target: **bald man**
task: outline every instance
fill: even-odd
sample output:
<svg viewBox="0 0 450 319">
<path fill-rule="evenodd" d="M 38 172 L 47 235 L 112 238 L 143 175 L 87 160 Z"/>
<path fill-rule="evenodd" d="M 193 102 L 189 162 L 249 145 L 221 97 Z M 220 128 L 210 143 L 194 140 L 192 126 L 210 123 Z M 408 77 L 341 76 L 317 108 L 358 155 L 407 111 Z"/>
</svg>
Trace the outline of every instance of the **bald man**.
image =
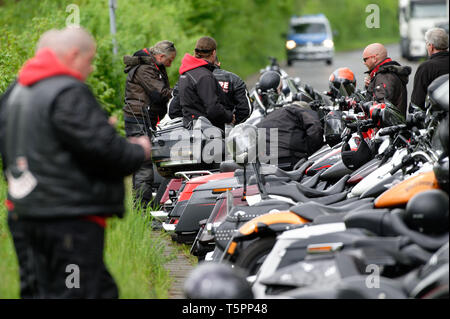
<svg viewBox="0 0 450 319">
<path fill-rule="evenodd" d="M 373 43 L 366 47 L 363 53 L 363 61 L 369 71 L 365 73 L 369 75 L 365 78 L 365 84 L 367 91 L 367 99 L 382 102 L 388 101 L 398 108 L 399 111 L 404 115 L 406 115 L 407 103 L 407 87 L 408 79 L 411 69 L 409 66 L 402 66 L 397 62 L 389 58 L 386 48 L 381 43 Z"/>
<path fill-rule="evenodd" d="M 122 216 L 124 212 L 124 191 L 123 178 L 138 169 L 144 161 L 150 157 L 150 143 L 147 137 L 135 138 L 128 141 L 117 134 L 113 126 L 108 123 L 108 117 L 96 100 L 90 89 L 84 82 L 93 70 L 92 64 L 96 51 L 95 41 L 85 30 L 78 28 L 68 28 L 61 30 L 51 30 L 41 36 L 35 55 L 23 65 L 16 80 L 0 99 L 0 150 L 4 173 L 8 183 L 8 223 L 13 239 L 19 263 L 22 298 L 118 298 L 118 290 L 103 261 L 104 230 L 107 218 L 114 215 Z"/>
</svg>

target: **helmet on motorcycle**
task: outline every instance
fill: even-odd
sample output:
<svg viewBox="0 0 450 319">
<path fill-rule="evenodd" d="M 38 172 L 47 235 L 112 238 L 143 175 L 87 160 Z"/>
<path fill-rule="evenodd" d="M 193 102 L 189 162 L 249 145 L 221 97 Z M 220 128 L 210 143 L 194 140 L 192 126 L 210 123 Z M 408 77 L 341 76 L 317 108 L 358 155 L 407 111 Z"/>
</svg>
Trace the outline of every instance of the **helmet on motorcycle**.
<svg viewBox="0 0 450 319">
<path fill-rule="evenodd" d="M 184 291 L 187 298 L 192 299 L 253 299 L 253 293 L 249 283 L 248 283 L 244 274 L 237 268 L 233 268 L 229 265 L 221 263 L 200 263 L 191 273 L 185 282 L 184 287 Z"/>
<path fill-rule="evenodd" d="M 449 118 L 447 114 L 447 117 L 443 120 L 441 122 L 438 128 L 438 134 L 441 145 L 444 152 L 447 156 L 449 154 L 448 150 L 449 146 Z"/>
<path fill-rule="evenodd" d="M 428 105 L 434 108 L 448 112 L 449 110 L 449 74 L 445 74 L 435 79 L 429 86 L 427 91 L 428 97 L 427 105 Z"/>
<path fill-rule="evenodd" d="M 345 166 L 351 170 L 355 170 L 359 168 L 366 163 L 372 159 L 374 155 L 371 149 L 367 143 L 360 134 L 360 138 L 356 138 L 356 145 L 351 146 L 349 142 L 344 143 L 341 150 L 341 154 L 342 160 Z"/>
<path fill-rule="evenodd" d="M 408 201 L 404 218 L 406 224 L 413 229 L 419 230 L 425 233 L 436 234 L 440 234 L 448 231 L 449 221 L 449 198 L 447 194 L 441 190 L 436 189 L 422 192 L 416 195 Z"/>
<path fill-rule="evenodd" d="M 433 170 L 439 186 L 442 190 L 448 193 L 449 193 L 449 161 L 448 156 L 443 159 L 440 160 L 434 165 Z"/>
<path fill-rule="evenodd" d="M 334 71 L 329 78 L 329 87 L 333 95 L 349 96 L 355 92 L 356 84 L 356 79 L 354 74 L 349 68 L 343 67 L 345 68 L 339 68 Z"/>
<path fill-rule="evenodd" d="M 279 73 L 274 71 L 265 71 L 261 76 L 258 83 L 258 88 L 265 92 L 271 89 L 275 90 L 277 92 L 282 89 L 281 88 L 282 84 L 281 77 Z"/>
<path fill-rule="evenodd" d="M 341 135 L 345 127 L 342 118 L 342 111 L 331 111 L 325 115 L 324 120 L 324 134 L 326 142 L 331 148 L 342 141 Z"/>
</svg>

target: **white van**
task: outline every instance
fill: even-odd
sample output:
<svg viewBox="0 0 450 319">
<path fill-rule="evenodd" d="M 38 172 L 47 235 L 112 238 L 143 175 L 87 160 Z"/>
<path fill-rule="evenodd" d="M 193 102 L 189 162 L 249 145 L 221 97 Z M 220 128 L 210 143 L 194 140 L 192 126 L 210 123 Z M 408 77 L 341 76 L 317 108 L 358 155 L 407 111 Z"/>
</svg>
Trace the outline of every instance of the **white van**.
<svg viewBox="0 0 450 319">
<path fill-rule="evenodd" d="M 401 40 L 401 53 L 404 58 L 411 60 L 427 56 L 426 46 L 424 36 L 426 31 L 434 27 L 444 27 L 448 28 L 449 13 L 448 12 L 448 0 L 399 0 L 399 24 Z"/>
</svg>

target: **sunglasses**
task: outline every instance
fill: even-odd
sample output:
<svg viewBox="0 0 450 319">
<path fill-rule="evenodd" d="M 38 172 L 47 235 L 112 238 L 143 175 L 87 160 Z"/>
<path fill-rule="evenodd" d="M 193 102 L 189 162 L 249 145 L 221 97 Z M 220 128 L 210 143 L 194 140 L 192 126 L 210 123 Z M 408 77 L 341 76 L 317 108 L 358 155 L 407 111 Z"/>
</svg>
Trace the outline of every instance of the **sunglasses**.
<svg viewBox="0 0 450 319">
<path fill-rule="evenodd" d="M 373 55 L 363 58 L 363 61 L 366 62 L 367 60 L 368 59 L 372 57 L 375 57 L 377 55 Z"/>
</svg>

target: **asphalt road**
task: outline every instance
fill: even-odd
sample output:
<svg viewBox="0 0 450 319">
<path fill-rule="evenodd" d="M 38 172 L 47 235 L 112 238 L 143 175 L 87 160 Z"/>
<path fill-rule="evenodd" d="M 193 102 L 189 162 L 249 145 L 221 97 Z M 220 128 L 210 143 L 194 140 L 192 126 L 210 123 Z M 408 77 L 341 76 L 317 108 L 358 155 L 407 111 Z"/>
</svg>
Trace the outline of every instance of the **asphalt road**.
<svg viewBox="0 0 450 319">
<path fill-rule="evenodd" d="M 328 89 L 328 80 L 331 73 L 336 69 L 342 67 L 348 67 L 354 72 L 357 82 L 357 87 L 362 89 L 364 85 L 364 79 L 367 69 L 362 60 L 362 54 L 364 47 L 359 50 L 341 52 L 337 52 L 335 55 L 333 64 L 329 66 L 325 64 L 325 61 L 295 61 L 292 66 L 288 67 L 285 63 L 280 66 L 292 77 L 300 77 L 303 84 L 308 84 L 318 91 L 324 91 Z M 412 72 L 409 78 L 408 89 L 408 103 L 411 95 L 414 76 L 417 68 L 420 63 L 408 61 L 401 58 L 400 47 L 396 45 L 387 45 L 388 56 L 402 65 L 408 65 L 412 67 Z M 260 75 L 255 75 L 247 78 L 247 85 L 250 90 Z"/>
</svg>

